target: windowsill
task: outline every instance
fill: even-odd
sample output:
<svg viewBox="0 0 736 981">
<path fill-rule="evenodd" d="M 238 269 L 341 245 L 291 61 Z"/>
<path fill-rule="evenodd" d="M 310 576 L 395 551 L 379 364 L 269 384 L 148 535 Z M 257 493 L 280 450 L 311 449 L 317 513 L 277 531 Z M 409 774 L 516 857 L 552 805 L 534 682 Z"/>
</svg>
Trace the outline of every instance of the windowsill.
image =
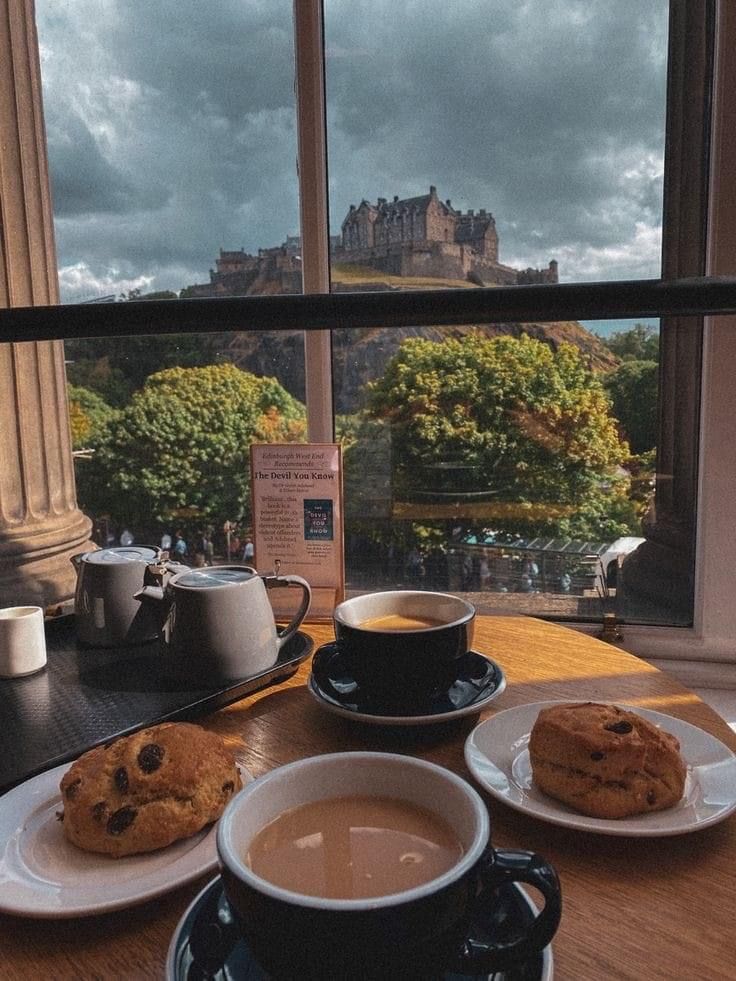
<svg viewBox="0 0 736 981">
<path fill-rule="evenodd" d="M 694 688 L 693 692 L 719 714 L 735 732 L 736 730 L 736 691 L 726 689 Z"/>
</svg>

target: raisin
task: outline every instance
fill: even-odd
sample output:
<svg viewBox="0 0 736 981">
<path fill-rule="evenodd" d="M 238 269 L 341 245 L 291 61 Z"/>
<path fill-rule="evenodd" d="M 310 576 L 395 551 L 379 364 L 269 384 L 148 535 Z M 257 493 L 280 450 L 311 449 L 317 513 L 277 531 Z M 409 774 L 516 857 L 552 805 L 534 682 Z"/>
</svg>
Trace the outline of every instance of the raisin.
<svg viewBox="0 0 736 981">
<path fill-rule="evenodd" d="M 81 778 L 77 778 L 67 787 L 65 791 L 65 795 L 67 799 L 72 800 L 77 796 L 81 782 Z"/>
<path fill-rule="evenodd" d="M 153 772 L 159 768 L 162 762 L 165 752 L 164 748 L 157 744 L 153 743 L 149 743 L 142 747 L 137 758 L 138 765 L 144 773 L 149 773 Z"/>
<path fill-rule="evenodd" d="M 63 810 L 61 811 L 56 811 L 55 814 L 56 821 L 63 822 L 64 818 L 64 812 Z"/>
<path fill-rule="evenodd" d="M 92 818 L 100 824 L 107 817 L 108 811 L 108 807 L 107 802 L 103 800 L 96 803 L 92 808 Z"/>
<path fill-rule="evenodd" d="M 127 772 L 125 767 L 119 767 L 114 774 L 114 784 L 121 793 L 127 793 L 129 788 L 129 782 Z"/>
<path fill-rule="evenodd" d="M 656 802 L 656 795 L 654 791 L 650 790 L 647 794 L 646 800 L 649 805 L 654 805 Z"/>
<path fill-rule="evenodd" d="M 123 807 L 114 812 L 110 817 L 107 823 L 106 829 L 108 834 L 115 836 L 122 834 L 133 822 L 137 814 L 136 809 L 131 807 Z"/>
<path fill-rule="evenodd" d="M 605 758 L 605 754 L 599 751 L 595 751 L 590 754 L 590 759 L 594 761 L 600 761 Z"/>
<path fill-rule="evenodd" d="M 608 731 L 618 734 L 627 734 L 633 731 L 633 725 L 627 721 L 623 720 L 603 727 Z"/>
<path fill-rule="evenodd" d="M 222 785 L 222 789 L 223 793 L 227 794 L 231 794 L 233 791 L 235 786 L 233 781 L 228 781 Z"/>
</svg>

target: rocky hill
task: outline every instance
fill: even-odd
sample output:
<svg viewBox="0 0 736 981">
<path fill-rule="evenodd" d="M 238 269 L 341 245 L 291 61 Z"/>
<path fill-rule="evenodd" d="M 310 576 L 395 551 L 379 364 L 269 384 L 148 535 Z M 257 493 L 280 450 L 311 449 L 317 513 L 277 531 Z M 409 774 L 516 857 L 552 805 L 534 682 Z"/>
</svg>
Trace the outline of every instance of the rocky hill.
<svg viewBox="0 0 736 981">
<path fill-rule="evenodd" d="M 361 406 L 363 389 L 367 381 L 380 375 L 386 363 L 407 337 L 419 337 L 439 341 L 450 337 L 459 338 L 471 333 L 480 333 L 488 337 L 526 334 L 542 341 L 555 350 L 563 343 L 571 343 L 580 348 L 593 370 L 610 371 L 618 362 L 615 356 L 592 334 L 575 321 L 447 327 L 422 327 L 397 329 L 379 328 L 346 329 L 335 332 L 333 338 L 335 410 L 340 413 L 352 412 Z M 303 343 L 300 330 L 266 334 L 242 333 L 223 337 L 222 342 L 230 358 L 244 370 L 275 377 L 298 398 L 304 400 Z M 363 267 L 333 267 L 333 288 L 339 291 L 430 289 L 435 288 L 478 288 L 466 281 L 384 276 Z M 249 289 L 250 294 L 270 292 L 267 281 L 262 278 Z"/>
</svg>

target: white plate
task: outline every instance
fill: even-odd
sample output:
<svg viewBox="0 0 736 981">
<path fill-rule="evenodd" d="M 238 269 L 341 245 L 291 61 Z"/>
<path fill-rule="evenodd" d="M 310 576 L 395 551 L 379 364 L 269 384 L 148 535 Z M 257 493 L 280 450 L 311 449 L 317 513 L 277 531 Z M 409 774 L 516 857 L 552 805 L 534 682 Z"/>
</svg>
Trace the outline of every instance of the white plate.
<svg viewBox="0 0 736 981">
<path fill-rule="evenodd" d="M 63 808 L 58 784 L 71 763 L 62 765 L 30 779 L 7 792 L 0 800 L 0 911 L 23 916 L 42 918 L 66 918 L 99 914 L 138 904 L 158 896 L 217 868 L 214 824 L 196 835 L 155 852 L 117 858 L 85 852 L 66 840 L 56 813 Z M 238 763 L 243 784 L 254 778 L 242 764 Z"/>
<path fill-rule="evenodd" d="M 465 746 L 465 760 L 472 774 L 491 795 L 513 808 L 554 824 L 604 834 L 633 837 L 661 837 L 697 831 L 721 821 L 736 810 L 736 755 L 723 743 L 705 731 L 671 716 L 635 706 L 619 706 L 640 715 L 679 739 L 682 755 L 688 767 L 683 799 L 668 810 L 617 820 L 588 817 L 545 795 L 533 785 L 528 749 L 529 735 L 540 709 L 562 702 L 548 701 L 527 704 L 501 712 L 477 726 L 467 739 Z"/>
</svg>

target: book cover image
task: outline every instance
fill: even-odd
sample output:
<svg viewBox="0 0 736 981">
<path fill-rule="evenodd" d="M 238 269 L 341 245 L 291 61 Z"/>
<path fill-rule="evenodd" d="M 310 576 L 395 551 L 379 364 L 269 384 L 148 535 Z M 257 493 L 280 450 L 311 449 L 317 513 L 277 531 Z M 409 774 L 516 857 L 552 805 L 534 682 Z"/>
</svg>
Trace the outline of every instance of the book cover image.
<svg viewBox="0 0 736 981">
<path fill-rule="evenodd" d="M 304 499 L 304 538 L 308 541 L 332 541 L 334 537 L 333 504 L 332 499 Z"/>
</svg>

